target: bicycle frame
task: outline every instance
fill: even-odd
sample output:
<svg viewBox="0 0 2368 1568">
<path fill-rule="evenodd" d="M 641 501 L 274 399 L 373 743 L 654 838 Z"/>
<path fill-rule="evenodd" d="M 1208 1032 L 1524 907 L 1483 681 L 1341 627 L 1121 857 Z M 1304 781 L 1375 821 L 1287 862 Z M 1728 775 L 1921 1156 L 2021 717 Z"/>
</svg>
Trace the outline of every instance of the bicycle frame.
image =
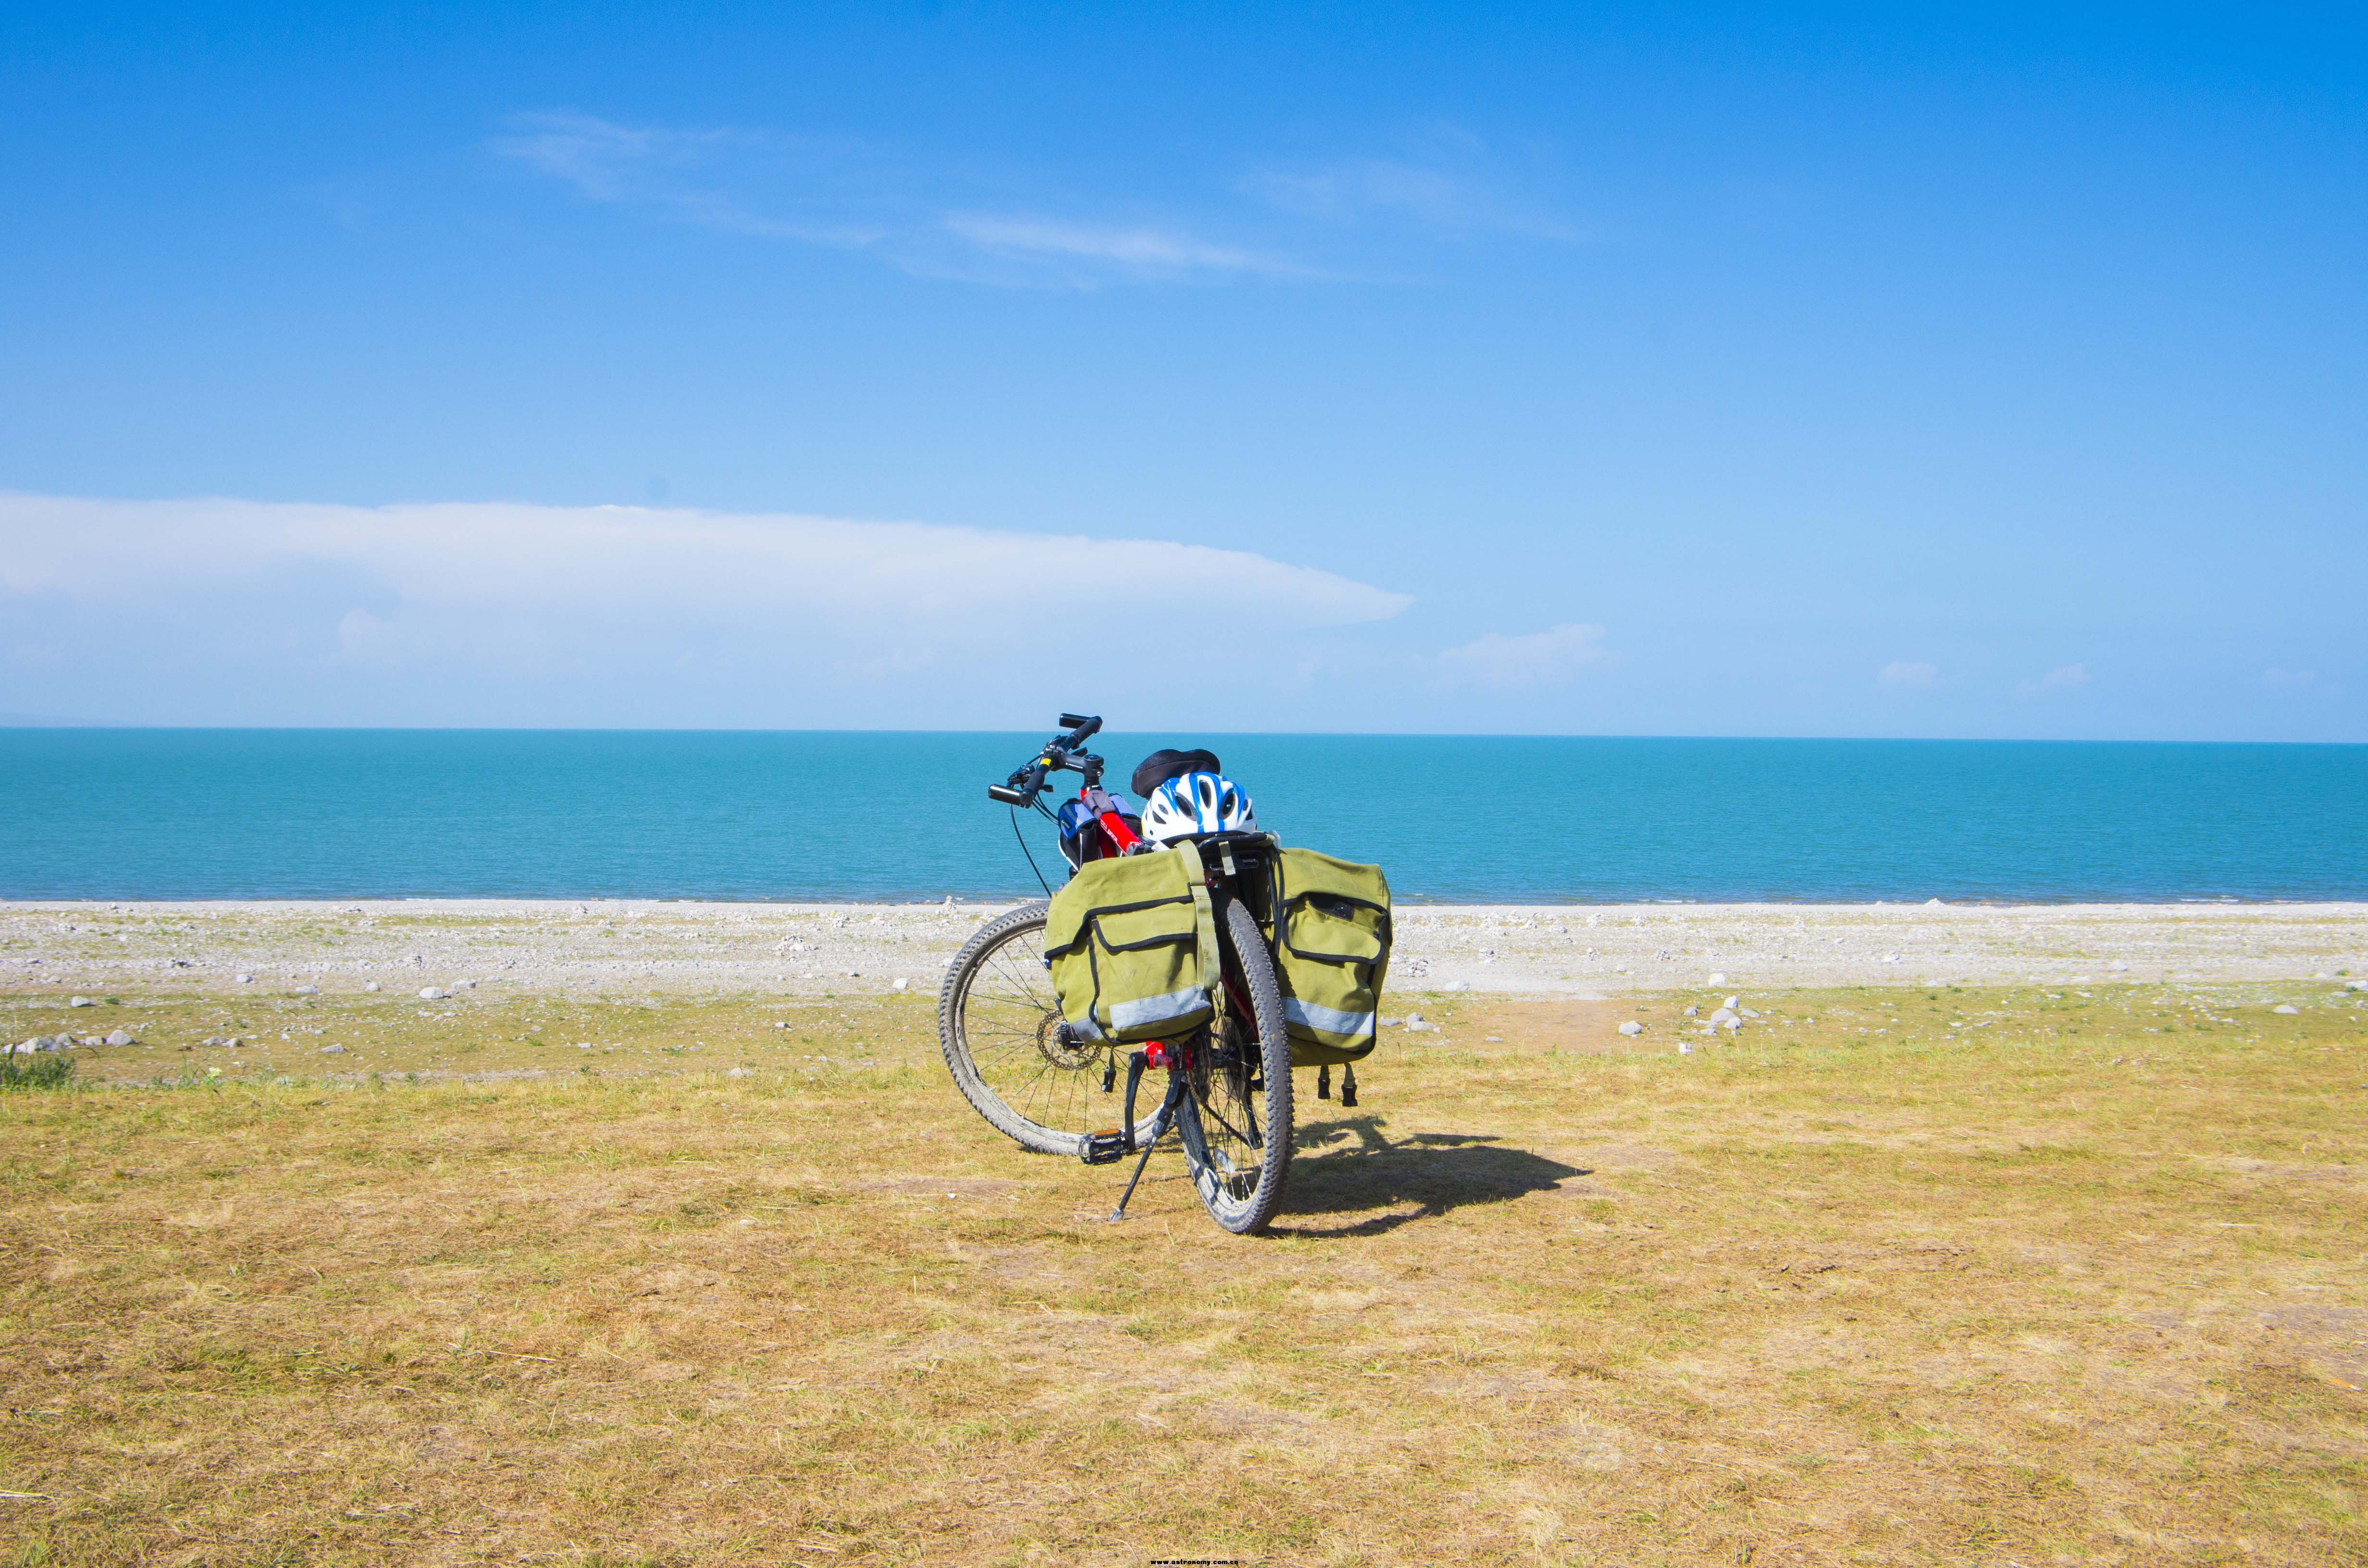
<svg viewBox="0 0 2368 1568">
<path fill-rule="evenodd" d="M 1133 1153 L 1141 1156 L 1110 1220 L 1121 1220 L 1159 1138 L 1176 1125 L 1196 1074 L 1239 1073 L 1244 1097 L 1264 1088 L 1263 1065 L 1232 1059 L 1212 1024 L 1180 1040 L 1150 1040 L 1128 1054 L 1124 1124 L 1117 1130 L 1085 1133 L 1080 1153 L 1087 1164 L 1111 1164 Z M 1077 853 L 1063 847 L 1073 872 L 1091 859 L 1156 851 L 1126 820 L 1118 801 L 1100 787 L 1104 760 L 1082 749 L 1086 740 L 1100 727 L 1100 720 L 1063 714 L 1060 722 L 1071 729 L 1044 744 L 1035 759 L 987 791 L 992 799 L 1060 821 L 1042 801 L 1046 778 L 1053 771 L 1075 771 L 1084 776 L 1076 798 L 1089 821 L 1076 823 Z M 1265 870 L 1274 840 L 1258 832 L 1223 832 L 1194 835 L 1209 890 L 1222 910 L 1238 901 L 1253 919 L 1272 915 Z M 1223 943 L 1219 985 L 1226 1018 L 1250 1018 L 1256 1016 L 1238 955 Z M 1161 1105 L 1143 1139 L 1135 1137 L 1137 1096 L 1144 1071 L 1154 1067 L 1166 1069 L 1169 1078 Z M 1114 1060 L 1104 1066 L 1104 1093 L 1110 1090 Z"/>
</svg>

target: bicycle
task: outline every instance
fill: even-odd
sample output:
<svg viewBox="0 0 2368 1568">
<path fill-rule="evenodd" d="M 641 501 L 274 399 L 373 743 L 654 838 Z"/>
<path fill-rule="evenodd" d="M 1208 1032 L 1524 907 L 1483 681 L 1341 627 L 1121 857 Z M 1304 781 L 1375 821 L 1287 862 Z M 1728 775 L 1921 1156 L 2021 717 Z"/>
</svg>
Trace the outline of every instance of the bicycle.
<svg viewBox="0 0 2368 1568">
<path fill-rule="evenodd" d="M 1052 892 L 986 924 L 958 952 L 940 988 L 939 1022 L 942 1052 L 958 1088 L 988 1123 L 1033 1152 L 1072 1155 L 1092 1165 L 1140 1156 L 1111 1220 L 1121 1220 L 1156 1144 L 1173 1131 L 1201 1203 L 1220 1226 L 1237 1234 L 1265 1230 L 1279 1208 L 1292 1154 L 1292 1079 L 1281 988 L 1260 927 L 1267 918 L 1272 837 L 1253 831 L 1195 835 L 1218 927 L 1221 981 L 1213 993 L 1214 1017 L 1178 1040 L 1147 1041 L 1139 1049 L 1078 1036 L 1064 1020 L 1052 986 L 1042 943 Z M 1060 824 L 1042 800 L 1048 775 L 1073 770 L 1084 777 L 1061 846 L 1071 871 L 1104 856 L 1170 852 L 1144 842 L 1100 783 L 1104 761 L 1083 749 L 1102 720 L 1063 713 L 1064 730 L 988 795 L 1011 808 L 1014 831 L 1026 853 L 1017 813 L 1027 809 Z M 1137 1116 L 1139 1085 L 1153 1069 L 1167 1074 L 1166 1093 L 1147 1115 Z M 1123 1099 L 1113 1107 L 1121 1054 L 1127 1075 Z"/>
</svg>

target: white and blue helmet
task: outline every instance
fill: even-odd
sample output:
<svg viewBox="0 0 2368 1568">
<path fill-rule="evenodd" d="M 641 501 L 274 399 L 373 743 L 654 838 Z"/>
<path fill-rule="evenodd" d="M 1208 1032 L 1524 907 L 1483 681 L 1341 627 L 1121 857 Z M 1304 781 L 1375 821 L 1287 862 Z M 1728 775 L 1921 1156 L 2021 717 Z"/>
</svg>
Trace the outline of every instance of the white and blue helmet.
<svg viewBox="0 0 2368 1568">
<path fill-rule="evenodd" d="M 1148 841 L 1160 844 L 1191 835 L 1236 830 L 1255 830 L 1257 825 L 1251 801 L 1236 785 L 1218 773 L 1200 771 L 1182 774 L 1160 785 L 1146 800 L 1141 814 L 1142 835 Z"/>
</svg>

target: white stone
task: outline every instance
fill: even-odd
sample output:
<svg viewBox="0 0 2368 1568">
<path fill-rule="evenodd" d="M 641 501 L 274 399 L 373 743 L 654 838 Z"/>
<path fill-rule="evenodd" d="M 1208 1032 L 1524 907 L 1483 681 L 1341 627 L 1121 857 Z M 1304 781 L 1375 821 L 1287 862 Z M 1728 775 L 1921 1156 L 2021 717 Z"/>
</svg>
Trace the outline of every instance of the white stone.
<svg viewBox="0 0 2368 1568">
<path fill-rule="evenodd" d="M 1944 901 L 1936 896 L 1926 901 L 1926 907 L 1939 907 L 1944 905 Z"/>
<path fill-rule="evenodd" d="M 1720 1026 L 1730 1032 L 1738 1031 L 1742 1026 L 1742 1020 L 1738 1017 L 1730 1016 L 1721 1021 Z"/>
<path fill-rule="evenodd" d="M 109 1046 L 127 1046 L 136 1043 L 134 1037 L 127 1031 L 120 1028 L 109 1033 L 105 1039 L 104 1043 Z"/>
<path fill-rule="evenodd" d="M 294 988 L 290 994 L 302 996 L 316 995 L 320 994 L 318 986 L 307 984 Z"/>
<path fill-rule="evenodd" d="M 243 984 L 252 983 L 253 977 L 251 973 L 240 972 L 235 975 L 235 983 Z"/>
<path fill-rule="evenodd" d="M 728 1070 L 726 1076 L 733 1078 L 746 1078 L 754 1075 L 752 1070 L 743 1066 L 735 1066 Z"/>
<path fill-rule="evenodd" d="M 1633 1037 L 1644 1033 L 1644 1026 L 1639 1021 L 1630 1020 L 1622 1023 L 1619 1027 L 1619 1031 L 1622 1035 Z"/>
<path fill-rule="evenodd" d="M 1689 1042 L 1679 1041 L 1677 1047 L 1678 1053 L 1681 1055 L 1692 1054 L 1693 1046 Z"/>
<path fill-rule="evenodd" d="M 417 994 L 420 999 L 432 1000 L 447 999 L 449 993 L 442 988 L 434 986 L 427 986 L 420 989 Z"/>
<path fill-rule="evenodd" d="M 1708 983 L 1713 986 L 1721 986 L 1726 983 L 1727 977 L 1724 972 L 1716 972 L 1709 975 Z"/>
<path fill-rule="evenodd" d="M 1739 995 L 1728 995 L 1722 1006 L 1726 1009 L 1732 1010 L 1740 1007 Z"/>
<path fill-rule="evenodd" d="M 2276 1014 L 2286 1015 L 2298 1015 L 2300 1009 L 2294 1006 L 2288 1004 L 2282 1004 L 2273 1007 L 2271 1011 Z"/>
<path fill-rule="evenodd" d="M 1687 1017 L 1696 1017 L 1699 1014 L 1699 1007 L 1695 1006 L 1690 1006 L 1684 1009 L 1683 1016 Z"/>
<path fill-rule="evenodd" d="M 92 1006 L 97 1005 L 93 998 L 82 995 L 74 995 L 70 998 L 68 1005 L 70 1008 L 80 1008 Z"/>
<path fill-rule="evenodd" d="M 892 983 L 892 991 L 902 992 L 907 990 L 910 982 L 905 978 L 900 978 Z"/>
<path fill-rule="evenodd" d="M 347 1048 L 341 1044 L 333 1043 L 320 1047 L 320 1053 L 326 1054 L 339 1054 L 346 1053 Z"/>
<path fill-rule="evenodd" d="M 1721 1006 L 1713 1012 L 1709 1018 L 1713 1024 L 1726 1025 L 1733 1023 L 1737 1019 L 1737 1016 L 1730 1007 Z"/>
<path fill-rule="evenodd" d="M 1745 1019 L 1758 1019 L 1760 1016 L 1757 1010 L 1747 1007 L 1740 1007 L 1736 1009 L 1739 1017 Z"/>
</svg>

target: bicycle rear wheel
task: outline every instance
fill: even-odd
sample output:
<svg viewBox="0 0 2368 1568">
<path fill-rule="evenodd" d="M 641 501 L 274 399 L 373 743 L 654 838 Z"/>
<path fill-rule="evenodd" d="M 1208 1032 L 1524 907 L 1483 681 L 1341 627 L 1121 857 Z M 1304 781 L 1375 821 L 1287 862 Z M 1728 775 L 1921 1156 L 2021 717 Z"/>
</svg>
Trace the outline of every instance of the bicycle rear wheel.
<svg viewBox="0 0 2368 1568">
<path fill-rule="evenodd" d="M 1222 931 L 1236 962 L 1249 1006 L 1248 1017 L 1231 1007 L 1203 1035 L 1188 1073 L 1190 1091 L 1178 1110 L 1178 1128 L 1191 1176 L 1205 1208 L 1224 1229 L 1238 1234 L 1264 1231 L 1280 1207 L 1292 1147 L 1292 1083 L 1288 1040 L 1279 983 L 1255 919 L 1238 900 L 1228 900 Z"/>
<path fill-rule="evenodd" d="M 1049 904 L 1036 900 L 985 925 L 960 950 L 940 987 L 939 1017 L 941 1050 L 955 1084 L 987 1122 L 1031 1151 L 1076 1156 L 1089 1132 L 1115 1128 L 1123 1120 L 1124 1048 L 1072 1038 L 1064 1026 L 1043 959 L 1042 938 Z M 1140 1118 L 1139 1129 L 1147 1129 L 1156 1099 Z"/>
</svg>

